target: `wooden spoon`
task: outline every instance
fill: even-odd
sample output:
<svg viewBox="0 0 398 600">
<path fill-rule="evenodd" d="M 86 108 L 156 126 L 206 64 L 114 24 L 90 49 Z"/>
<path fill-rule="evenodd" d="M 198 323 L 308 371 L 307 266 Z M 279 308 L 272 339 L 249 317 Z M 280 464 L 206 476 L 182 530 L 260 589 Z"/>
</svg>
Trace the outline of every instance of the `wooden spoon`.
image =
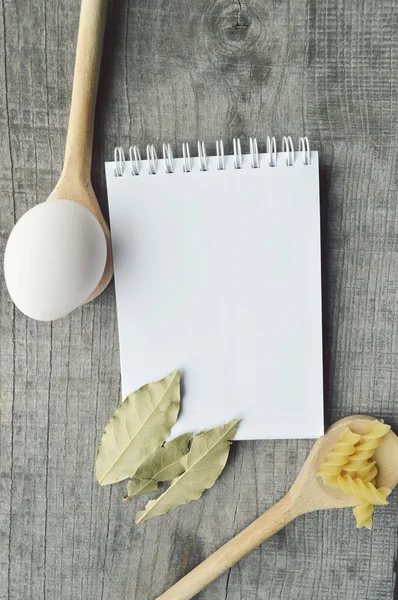
<svg viewBox="0 0 398 600">
<path fill-rule="evenodd" d="M 101 60 L 108 0 L 82 0 L 78 36 L 71 106 L 65 153 L 64 165 L 59 181 L 47 200 L 72 200 L 82 205 L 91 211 L 97 219 L 105 234 L 107 246 L 107 259 L 103 275 L 98 285 L 86 302 L 95 298 L 106 288 L 112 277 L 113 271 L 111 238 L 109 229 L 100 208 L 91 183 L 92 146 L 93 140 L 95 109 Z"/>
<path fill-rule="evenodd" d="M 327 455 L 337 443 L 346 426 L 360 434 L 365 433 L 368 425 L 375 418 L 359 415 L 345 418 L 335 423 L 322 438 L 315 443 L 301 471 L 291 489 L 281 500 L 249 526 L 195 568 L 156 600 L 189 600 L 255 548 L 300 515 L 318 510 L 355 506 L 355 498 L 344 494 L 326 486 L 316 474 Z M 374 453 L 378 468 L 377 487 L 385 486 L 392 489 L 398 484 L 398 438 L 391 430 L 385 437 L 381 445 Z"/>
<path fill-rule="evenodd" d="M 31 318 L 43 321 L 49 321 L 63 317 L 78 307 L 99 295 L 108 284 L 112 276 L 112 250 L 109 230 L 101 212 L 91 184 L 91 166 L 95 108 L 107 5 L 107 0 L 82 0 L 70 118 L 67 137 L 64 167 L 59 181 L 47 201 L 33 207 L 18 220 L 9 236 L 4 255 L 4 271 L 6 284 L 11 297 L 21 312 Z"/>
</svg>

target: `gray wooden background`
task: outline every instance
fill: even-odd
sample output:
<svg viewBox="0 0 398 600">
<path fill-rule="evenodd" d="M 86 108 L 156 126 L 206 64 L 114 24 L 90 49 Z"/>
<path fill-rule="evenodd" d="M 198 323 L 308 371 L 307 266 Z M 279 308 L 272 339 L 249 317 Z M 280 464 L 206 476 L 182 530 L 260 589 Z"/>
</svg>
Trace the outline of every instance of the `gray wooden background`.
<svg viewBox="0 0 398 600">
<path fill-rule="evenodd" d="M 181 141 L 205 140 L 214 152 L 214 139 L 222 137 L 231 152 L 231 137 L 257 135 L 263 150 L 266 134 L 308 135 L 320 153 L 324 277 L 325 379 L 327 422 L 358 411 L 383 417 L 397 427 L 398 345 L 397 121 L 398 115 L 398 3 L 393 0 L 152 0 L 113 0 L 109 12 L 97 114 L 93 181 L 105 212 L 106 206 L 103 160 L 111 158 L 115 144 L 171 142 L 178 156 Z M 0 599 L 151 600 L 287 492 L 312 444 L 306 441 L 273 441 L 237 443 L 222 478 L 201 500 L 141 526 L 133 525 L 135 505 L 121 503 L 124 485 L 101 488 L 93 481 L 93 460 L 102 429 L 118 403 L 120 388 L 118 341 L 113 284 L 97 301 L 50 325 L 26 320 L 12 305 L 1 278 L 0 594 Z M 2 250 L 13 224 L 27 209 L 48 197 L 61 170 L 70 99 L 80 0 L 0 0 L 0 213 Z M 299 519 L 266 543 L 198 596 L 201 600 L 380 600 L 393 598 L 398 496 L 393 493 L 390 506 L 376 511 L 374 532 L 356 531 L 350 510 L 313 514 Z"/>
</svg>

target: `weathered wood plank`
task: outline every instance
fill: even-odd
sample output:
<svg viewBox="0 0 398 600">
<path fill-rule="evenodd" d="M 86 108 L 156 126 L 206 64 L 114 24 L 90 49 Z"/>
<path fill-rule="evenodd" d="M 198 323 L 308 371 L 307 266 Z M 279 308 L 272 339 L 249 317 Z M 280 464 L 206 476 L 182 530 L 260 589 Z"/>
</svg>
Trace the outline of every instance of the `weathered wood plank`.
<svg viewBox="0 0 398 600">
<path fill-rule="evenodd" d="M 397 326 L 398 254 L 396 207 L 397 189 L 398 5 L 391 0 L 322 1 L 202 0 L 158 0 L 149 4 L 135 0 L 114 0 L 110 6 L 99 98 L 93 178 L 102 205 L 106 208 L 103 160 L 112 156 L 113 145 L 170 141 L 177 156 L 180 142 L 204 139 L 211 151 L 216 138 L 223 137 L 230 152 L 232 136 L 257 135 L 263 147 L 266 134 L 299 136 L 305 131 L 321 153 L 325 310 L 325 363 L 327 414 L 331 420 L 355 412 L 368 412 L 398 425 L 394 403 L 397 392 L 398 354 Z M 312 444 L 305 441 L 250 442 L 237 444 L 225 472 L 215 487 L 197 502 L 138 528 L 133 523 L 135 503 L 122 504 L 123 485 L 102 489 L 93 482 L 92 469 L 97 441 L 120 396 L 116 317 L 113 288 L 106 291 L 98 300 L 53 325 L 28 322 L 13 307 L 1 279 L 0 599 L 152 599 L 283 495 L 293 481 Z M 2 250 L 15 218 L 49 194 L 61 169 L 71 87 L 80 2 L 2 0 L 0 26 L 0 190 L 2 197 L 0 240 Z M 390 507 L 377 510 L 375 532 L 356 532 L 350 511 L 307 515 L 273 538 L 199 595 L 204 600 L 270 600 L 391 599 L 394 582 L 393 564 L 396 551 L 397 499 L 393 495 Z"/>
</svg>

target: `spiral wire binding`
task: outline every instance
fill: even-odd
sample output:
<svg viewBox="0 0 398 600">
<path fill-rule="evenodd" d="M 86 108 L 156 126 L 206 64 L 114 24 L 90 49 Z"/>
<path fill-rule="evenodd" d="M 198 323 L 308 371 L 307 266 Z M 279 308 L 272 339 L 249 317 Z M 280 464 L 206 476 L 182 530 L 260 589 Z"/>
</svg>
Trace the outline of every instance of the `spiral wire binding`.
<svg viewBox="0 0 398 600">
<path fill-rule="evenodd" d="M 125 158 L 124 151 L 122 147 L 116 147 L 114 151 L 115 174 L 116 177 L 121 177 L 123 174 L 125 163 Z"/>
<path fill-rule="evenodd" d="M 303 161 L 303 164 L 307 166 L 311 164 L 311 158 L 310 154 L 309 141 L 307 137 L 301 137 L 299 140 L 299 152 L 301 152 Z"/>
<path fill-rule="evenodd" d="M 140 175 L 141 163 L 141 158 L 139 149 L 137 145 L 133 145 L 135 146 L 130 146 L 129 151 L 129 155 L 131 163 L 131 175 L 136 176 Z"/>
<path fill-rule="evenodd" d="M 164 142 L 163 147 L 163 155 L 165 166 L 166 173 L 174 173 L 173 157 L 171 145 L 170 143 L 166 144 Z"/>
<path fill-rule="evenodd" d="M 250 145 L 251 163 L 251 167 L 254 168 L 260 168 L 259 157 L 257 139 L 255 138 L 250 137 Z"/>
<path fill-rule="evenodd" d="M 284 136 L 282 140 L 282 152 L 286 158 L 286 166 L 290 167 L 295 165 L 295 151 L 291 136 Z M 129 147 L 129 155 L 131 166 L 131 175 L 138 176 L 141 172 L 141 156 L 137 144 Z M 116 147 L 114 151 L 114 177 L 122 177 L 125 169 L 125 155 L 122 147 Z M 266 151 L 269 167 L 276 167 L 278 156 L 275 137 L 267 136 Z M 308 138 L 304 136 L 299 138 L 299 149 L 298 153 L 301 157 L 303 166 L 311 165 L 311 153 Z M 154 144 L 148 144 L 146 150 L 149 174 L 158 174 L 158 160 Z M 163 143 L 163 157 L 166 173 L 176 173 L 171 144 Z M 261 167 L 257 140 L 254 136 L 249 139 L 250 146 L 251 168 L 257 169 Z M 234 168 L 238 170 L 243 169 L 243 159 L 240 138 L 233 138 Z M 218 170 L 226 170 L 226 164 L 223 141 L 216 139 L 216 164 Z M 209 171 L 209 164 L 204 142 L 198 140 L 198 151 L 199 167 L 201 171 Z M 192 172 L 193 164 L 188 143 L 182 143 L 182 149 L 183 163 L 182 168 L 185 173 Z"/>
<path fill-rule="evenodd" d="M 208 171 L 208 165 L 206 152 L 204 142 L 202 141 L 203 142 L 198 141 L 198 155 L 200 163 L 200 170 L 203 171 Z"/>
<path fill-rule="evenodd" d="M 295 161 L 295 157 L 294 148 L 291 136 L 284 136 L 282 142 L 282 152 L 285 152 L 286 156 L 286 165 L 289 166 L 293 166 Z"/>
<path fill-rule="evenodd" d="M 192 161 L 190 155 L 189 144 L 187 143 L 183 143 L 182 146 L 183 162 L 184 160 L 183 167 L 183 172 L 191 172 L 192 168 Z"/>
<path fill-rule="evenodd" d="M 221 140 L 216 140 L 216 144 L 217 164 L 217 169 L 220 170 L 225 170 L 225 161 L 224 150 L 223 141 Z"/>
<path fill-rule="evenodd" d="M 276 142 L 275 137 L 270 138 L 270 136 L 267 136 L 267 153 L 269 156 L 269 166 L 272 167 L 276 167 L 277 165 L 277 155 Z"/>
<path fill-rule="evenodd" d="M 153 144 L 148 144 L 147 147 L 147 157 L 149 168 L 149 173 L 152 174 L 157 174 L 157 156 L 155 148 Z"/>
<path fill-rule="evenodd" d="M 233 138 L 234 163 L 235 170 L 236 169 L 242 169 L 243 165 L 242 157 L 241 144 L 240 139 L 238 138 Z"/>
</svg>

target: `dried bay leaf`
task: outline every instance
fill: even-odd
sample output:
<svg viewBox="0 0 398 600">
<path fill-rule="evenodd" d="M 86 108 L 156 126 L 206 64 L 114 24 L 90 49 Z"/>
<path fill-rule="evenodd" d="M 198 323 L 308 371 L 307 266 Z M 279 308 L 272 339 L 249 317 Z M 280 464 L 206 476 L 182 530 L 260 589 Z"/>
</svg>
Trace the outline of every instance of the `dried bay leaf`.
<svg viewBox="0 0 398 600">
<path fill-rule="evenodd" d="M 129 395 L 118 407 L 105 429 L 98 448 L 95 464 L 95 478 L 102 486 L 118 482 L 134 475 L 138 468 L 149 455 L 167 439 L 178 415 L 180 404 L 180 372 L 176 370 L 160 381 L 145 385 L 135 392 Z"/>
<path fill-rule="evenodd" d="M 211 488 L 221 473 L 227 461 L 231 442 L 235 436 L 240 421 L 234 419 L 226 425 L 209 430 L 193 437 L 190 451 L 180 459 L 185 472 L 173 480 L 169 488 L 157 498 L 148 502 L 144 510 L 137 513 L 136 522 L 141 523 L 149 519 L 163 514 L 179 506 L 199 498 L 205 490 Z"/>
<path fill-rule="evenodd" d="M 185 468 L 181 463 L 181 459 L 188 451 L 188 443 L 193 433 L 185 433 L 166 443 L 164 447 L 156 448 L 139 467 L 134 475 L 132 480 L 128 482 L 127 491 L 127 497 L 123 500 L 129 500 L 133 497 L 158 490 L 157 482 L 169 481 L 182 474 Z"/>
</svg>

